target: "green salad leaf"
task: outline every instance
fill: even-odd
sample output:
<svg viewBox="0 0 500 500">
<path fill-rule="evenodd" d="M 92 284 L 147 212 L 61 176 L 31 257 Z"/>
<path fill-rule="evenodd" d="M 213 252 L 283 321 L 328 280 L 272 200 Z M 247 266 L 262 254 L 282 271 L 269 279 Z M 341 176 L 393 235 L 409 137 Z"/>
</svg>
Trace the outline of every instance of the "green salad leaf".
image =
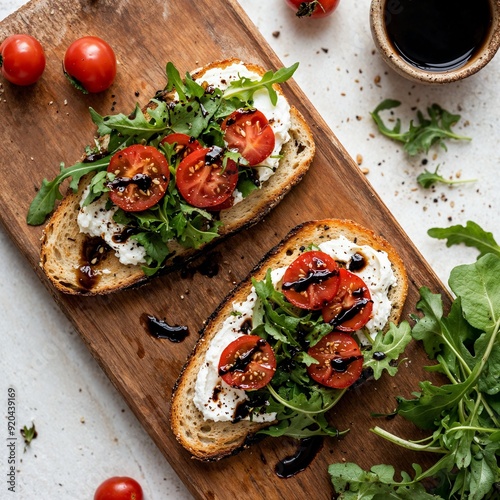
<svg viewBox="0 0 500 500">
<path fill-rule="evenodd" d="M 413 465 L 416 474 L 413 480 L 407 473 L 403 472 L 401 481 L 395 480 L 395 468 L 390 465 L 377 465 L 372 467 L 370 471 L 365 471 L 355 463 L 345 463 L 341 464 L 332 464 L 327 468 L 336 491 L 340 495 L 336 498 L 344 500 L 358 500 L 362 499 L 371 500 L 425 500 L 438 499 L 439 497 L 428 493 L 418 480 L 422 468 L 416 464 Z"/>
<path fill-rule="evenodd" d="M 373 119 L 381 133 L 393 140 L 400 142 L 404 144 L 404 149 L 410 157 L 422 153 L 427 153 L 433 145 L 437 144 L 444 149 L 447 150 L 445 140 L 449 139 L 462 140 L 472 140 L 468 137 L 462 136 L 453 132 L 452 127 L 460 120 L 460 115 L 450 113 L 437 104 L 433 104 L 427 108 L 428 117 L 425 117 L 421 110 L 417 111 L 417 124 L 412 120 L 407 131 L 401 131 L 401 121 L 398 117 L 392 129 L 385 123 L 380 114 L 383 111 L 390 110 L 400 106 L 402 102 L 391 99 L 386 99 L 379 104 L 371 113 Z"/>
<path fill-rule="evenodd" d="M 470 247 L 476 248 L 480 251 L 479 258 L 489 253 L 500 256 L 500 246 L 495 240 L 492 233 L 484 230 L 476 223 L 472 221 L 468 221 L 465 226 L 457 225 L 451 226 L 447 228 L 432 228 L 428 230 L 428 235 L 434 238 L 447 240 L 447 247 L 460 244 L 464 244 Z"/>
<path fill-rule="evenodd" d="M 415 317 L 416 323 L 412 331 L 413 339 L 422 342 L 428 357 L 436 361 L 428 370 L 439 372 L 448 378 L 448 383 L 436 385 L 427 380 L 421 381 L 411 400 L 398 396 L 396 413 L 423 429 L 429 430 L 429 436 L 418 441 L 408 440 L 376 427 L 372 431 L 379 436 L 407 449 L 435 453 L 438 458 L 435 464 L 425 471 L 415 464 L 416 475 L 412 481 L 404 471 L 402 484 L 392 480 L 394 469 L 386 464 L 367 473 L 354 464 L 333 464 L 329 469 L 333 483 L 341 498 L 360 498 L 361 496 L 349 496 L 354 492 L 362 493 L 363 498 L 377 498 L 378 491 L 382 495 L 399 495 L 394 498 L 404 498 L 409 491 L 415 499 L 426 492 L 420 484 L 425 479 L 440 478 L 440 486 L 433 493 L 440 496 L 425 496 L 421 498 L 466 499 L 476 500 L 497 498 L 500 479 L 500 258 L 494 238 L 476 224 L 469 222 L 466 227 L 455 226 L 446 230 L 437 228 L 433 231 L 437 237 L 447 237 L 450 244 L 465 243 L 477 247 L 481 254 L 475 263 L 455 267 L 450 274 L 449 285 L 456 297 L 449 312 L 445 315 L 441 296 L 424 287 L 420 291 L 421 299 L 416 305 L 421 314 Z"/>
<path fill-rule="evenodd" d="M 392 376 L 396 375 L 397 369 L 395 363 L 404 351 L 411 340 L 411 329 L 409 323 L 403 320 L 398 327 L 391 323 L 389 329 L 386 333 L 379 332 L 376 336 L 371 349 L 363 351 L 364 359 L 364 367 L 373 370 L 373 376 L 376 381 L 381 377 L 384 369 Z"/>
<path fill-rule="evenodd" d="M 236 97 L 239 100 L 247 104 L 251 104 L 255 92 L 261 89 L 265 88 L 269 93 L 272 104 L 276 105 L 278 97 L 273 85 L 285 82 L 291 78 L 298 67 L 299 63 L 298 62 L 287 68 L 280 68 L 277 72 L 268 71 L 263 75 L 261 79 L 257 81 L 253 81 L 249 78 L 243 77 L 236 81 L 232 81 L 228 87 L 223 93 L 223 98 L 227 100 L 231 100 Z"/>
</svg>

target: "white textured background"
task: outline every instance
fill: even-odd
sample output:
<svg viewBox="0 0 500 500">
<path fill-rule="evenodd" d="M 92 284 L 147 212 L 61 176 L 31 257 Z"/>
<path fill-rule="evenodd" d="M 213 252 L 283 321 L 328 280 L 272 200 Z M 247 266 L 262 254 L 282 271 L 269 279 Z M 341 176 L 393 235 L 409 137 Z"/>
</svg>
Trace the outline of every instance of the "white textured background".
<svg viewBox="0 0 500 500">
<path fill-rule="evenodd" d="M 500 198 L 498 181 L 500 113 L 498 98 L 500 87 L 500 55 L 479 73 L 460 83 L 438 88 L 415 85 L 390 72 L 375 52 L 368 24 L 369 0 L 343 0 L 332 17 L 322 20 L 297 20 L 282 0 L 240 0 L 241 4 L 285 65 L 301 61 L 295 79 L 352 156 L 363 161 L 361 167 L 369 170 L 367 178 L 442 280 L 446 283 L 451 267 L 476 259 L 474 250 L 458 247 L 447 249 L 443 242 L 429 238 L 426 233 L 429 227 L 441 227 L 473 220 L 500 238 L 499 222 Z M 0 445 L 0 498 L 41 499 L 91 499 L 98 484 L 111 475 L 131 475 L 143 485 L 146 500 L 186 499 L 191 498 L 170 467 L 90 355 L 85 346 L 5 233 L 0 227 L 0 344 L 0 414 L 6 417 L 8 386 L 17 389 L 17 427 L 35 423 L 39 433 L 29 448 L 18 447 L 17 494 L 8 494 L 5 475 L 7 450 Z M 423 110 L 435 101 L 449 111 L 463 115 L 456 131 L 474 138 L 471 143 L 448 143 L 448 151 L 436 150 L 410 161 L 399 146 L 378 134 L 368 112 L 386 97 L 404 102 L 396 111 L 406 127 L 416 107 Z M 416 176 L 424 170 L 423 158 L 428 160 L 427 168 L 432 171 L 440 163 L 440 173 L 446 177 L 478 178 L 477 182 L 459 187 L 438 186 L 426 191 L 417 185 Z M 23 4 L 22 0 L 0 1 L 0 18 L 4 18 Z M 7 437 L 6 423 L 0 425 L 0 444 Z"/>
</svg>

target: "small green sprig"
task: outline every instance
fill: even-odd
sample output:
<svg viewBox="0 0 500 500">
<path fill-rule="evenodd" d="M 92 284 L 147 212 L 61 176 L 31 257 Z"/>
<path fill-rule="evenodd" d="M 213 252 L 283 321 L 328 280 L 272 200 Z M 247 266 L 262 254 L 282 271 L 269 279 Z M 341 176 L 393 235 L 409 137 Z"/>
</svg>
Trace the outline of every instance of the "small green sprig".
<svg viewBox="0 0 500 500">
<path fill-rule="evenodd" d="M 437 104 L 432 104 L 427 110 L 429 116 L 427 119 L 421 111 L 417 111 L 417 115 L 418 123 L 410 122 L 409 129 L 405 131 L 401 131 L 401 120 L 398 118 L 395 125 L 392 129 L 387 126 L 380 115 L 382 111 L 389 110 L 400 106 L 401 102 L 393 99 L 387 99 L 383 101 L 370 113 L 380 132 L 391 139 L 400 142 L 404 144 L 404 149 L 410 157 L 422 153 L 427 153 L 431 147 L 436 144 L 447 150 L 445 139 L 465 140 L 469 141 L 471 138 L 459 135 L 453 132 L 452 127 L 460 120 L 460 115 L 451 113 L 445 110 Z"/>
<path fill-rule="evenodd" d="M 429 188 L 433 185 L 437 183 L 441 183 L 451 185 L 469 183 L 475 182 L 478 179 L 464 179 L 466 180 L 458 179 L 447 179 L 443 177 L 438 173 L 439 167 L 438 164 L 435 171 L 431 172 L 427 170 L 417 176 L 417 182 L 424 188 Z"/>
<path fill-rule="evenodd" d="M 33 424 L 29 428 L 25 425 L 20 431 L 26 445 L 28 446 L 31 444 L 32 440 L 36 438 L 38 435 L 38 433 L 35 427 L 35 423 L 31 423 Z"/>
</svg>

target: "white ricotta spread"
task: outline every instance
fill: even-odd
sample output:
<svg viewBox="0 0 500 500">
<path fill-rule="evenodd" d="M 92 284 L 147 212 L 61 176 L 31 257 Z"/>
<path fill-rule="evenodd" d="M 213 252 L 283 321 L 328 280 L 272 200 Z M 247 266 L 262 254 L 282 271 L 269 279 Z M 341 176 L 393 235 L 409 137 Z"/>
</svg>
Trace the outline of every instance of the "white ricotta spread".
<svg viewBox="0 0 500 500">
<path fill-rule="evenodd" d="M 126 227 L 113 221 L 113 215 L 119 207 L 113 206 L 110 210 L 106 209 L 106 204 L 108 199 L 108 195 L 104 194 L 98 199 L 87 206 L 83 207 L 83 203 L 87 196 L 90 188 L 88 187 L 84 190 L 80 204 L 80 208 L 77 219 L 80 231 L 91 236 L 102 238 L 107 244 L 111 248 L 115 251 L 116 256 L 123 265 L 138 265 L 146 262 L 145 257 L 146 253 L 144 247 L 135 240 L 130 238 L 123 242 L 117 243 L 113 240 L 113 236 L 121 233 Z"/>
<path fill-rule="evenodd" d="M 261 163 L 259 167 L 254 167 L 257 171 L 260 182 L 264 182 L 271 177 L 278 166 L 279 162 L 279 155 L 284 144 L 290 139 L 289 130 L 291 126 L 290 106 L 284 96 L 279 93 L 276 105 L 274 106 L 271 101 L 267 89 L 260 89 L 253 94 L 253 106 L 264 114 L 269 122 L 275 134 L 275 146 L 273 151 L 269 157 Z M 199 84 L 206 82 L 224 91 L 232 81 L 238 80 L 242 77 L 248 78 L 252 80 L 261 80 L 261 75 L 248 69 L 243 63 L 235 63 L 224 68 L 213 68 L 204 73 L 203 76 L 196 80 Z"/>
<path fill-rule="evenodd" d="M 218 365 L 221 354 L 226 346 L 243 334 L 242 326 L 247 320 L 252 319 L 257 300 L 256 290 L 252 287 L 251 291 L 245 301 L 233 304 L 234 313 L 225 320 L 221 328 L 211 341 L 196 381 L 195 388 L 194 404 L 202 413 L 205 420 L 220 421 L 229 421 L 233 420 L 237 406 L 248 399 L 245 391 L 231 387 L 222 380 L 218 373 Z M 354 254 L 359 253 L 365 258 L 366 264 L 362 270 L 354 273 L 361 277 L 369 289 L 373 300 L 373 306 L 372 317 L 365 327 L 372 333 L 382 329 L 386 324 L 391 311 L 391 304 L 387 296 L 389 288 L 397 282 L 387 255 L 385 251 L 377 251 L 366 245 L 360 246 L 341 236 L 338 238 L 321 243 L 319 248 L 340 263 L 348 263 Z M 273 270 L 271 276 L 274 286 L 278 287 L 287 268 L 285 267 Z M 268 422 L 274 420 L 276 414 L 261 414 L 252 419 L 258 422 Z"/>
<path fill-rule="evenodd" d="M 390 287 L 396 284 L 396 279 L 386 252 L 382 251 L 377 251 L 367 245 L 359 246 L 343 236 L 336 239 L 321 243 L 319 247 L 322 251 L 328 254 L 337 261 L 346 263 L 350 261 L 353 255 L 357 253 L 362 255 L 365 259 L 366 265 L 358 272 L 353 273 L 361 277 L 369 289 L 373 303 L 372 317 L 365 327 L 367 328 L 370 333 L 374 333 L 384 328 L 391 312 L 391 303 L 388 297 L 388 291 Z"/>
</svg>

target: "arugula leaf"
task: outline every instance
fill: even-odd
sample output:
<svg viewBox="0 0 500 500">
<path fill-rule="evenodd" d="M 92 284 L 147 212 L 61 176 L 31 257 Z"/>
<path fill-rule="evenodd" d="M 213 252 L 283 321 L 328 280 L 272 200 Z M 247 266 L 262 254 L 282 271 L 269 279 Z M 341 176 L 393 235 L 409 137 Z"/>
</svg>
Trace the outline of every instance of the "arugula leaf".
<svg viewBox="0 0 500 500">
<path fill-rule="evenodd" d="M 487 333 L 491 333 L 500 327 L 500 257 L 489 254 L 478 259 L 476 263 L 468 265 L 457 266 L 450 272 L 449 284 L 452 290 L 457 296 L 461 296 L 463 312 L 466 319 L 472 326 Z"/>
<path fill-rule="evenodd" d="M 434 238 L 441 239 L 447 239 L 447 247 L 461 243 L 478 249 L 480 253 L 478 258 L 490 253 L 500 256 L 500 247 L 495 240 L 492 233 L 484 230 L 477 224 L 472 221 L 468 221 L 465 226 L 457 225 L 446 228 L 432 228 L 428 230 L 428 235 Z"/>
<path fill-rule="evenodd" d="M 135 142 L 148 141 L 153 135 L 166 132 L 171 128 L 169 122 L 162 118 L 168 118 L 168 112 L 167 105 L 164 101 L 152 100 L 158 107 L 148 110 L 149 119 L 148 120 L 137 103 L 134 110 L 129 116 L 122 113 L 112 115 L 102 116 L 92 108 L 89 109 L 93 121 L 97 127 L 97 132 L 101 137 L 113 133 L 117 133 L 127 137 L 133 137 Z"/>
<path fill-rule="evenodd" d="M 60 173 L 51 181 L 43 179 L 42 184 L 35 197 L 30 205 L 27 216 L 27 224 L 32 225 L 42 225 L 46 218 L 53 210 L 56 200 L 61 200 L 63 196 L 60 191 L 60 186 L 64 180 L 71 178 L 70 188 L 76 191 L 78 183 L 83 176 L 89 173 L 101 171 L 106 169 L 110 159 L 110 155 L 94 162 L 86 163 L 80 162 L 70 167 L 65 168 L 63 163 L 60 164 Z"/>
<path fill-rule="evenodd" d="M 421 429 L 432 429 L 442 417 L 443 412 L 458 405 L 461 400 L 472 390 L 477 381 L 480 371 L 479 365 L 476 365 L 475 369 L 465 381 L 460 383 L 437 386 L 428 381 L 423 381 L 419 383 L 421 392 L 413 394 L 418 397 L 411 400 L 401 397 L 397 397 L 398 407 L 398 414 L 411 421 Z"/>
<path fill-rule="evenodd" d="M 276 105 L 278 97 L 277 93 L 273 86 L 275 84 L 283 83 L 292 77 L 299 64 L 298 62 L 287 68 L 281 68 L 275 72 L 270 70 L 265 73 L 260 80 L 256 81 L 243 77 L 236 81 L 232 81 L 222 95 L 225 100 L 231 100 L 236 97 L 239 100 L 247 104 L 251 103 L 254 93 L 263 88 L 268 90 L 272 104 Z"/>
<path fill-rule="evenodd" d="M 427 493 L 425 489 L 418 481 L 422 471 L 420 465 L 414 464 L 415 476 L 414 480 L 404 471 L 400 483 L 394 478 L 395 470 L 392 465 L 374 465 L 368 473 L 353 463 L 344 463 L 342 464 L 331 464 L 328 469 L 334 487 L 339 499 L 345 500 L 374 499 L 424 500 L 439 499 L 440 497 Z"/>
<path fill-rule="evenodd" d="M 458 135 L 452 131 L 452 126 L 459 121 L 460 115 L 452 114 L 442 108 L 438 104 L 434 104 L 427 108 L 429 118 L 425 118 L 421 111 L 417 111 L 418 124 L 416 126 L 411 120 L 408 131 L 401 132 L 401 120 L 398 118 L 393 128 L 389 128 L 384 122 L 379 113 L 400 106 L 401 102 L 396 100 L 387 99 L 382 102 L 370 113 L 380 132 L 393 140 L 399 141 L 404 144 L 404 149 L 410 157 L 422 153 L 427 153 L 434 144 L 437 144 L 446 150 L 445 139 L 466 140 L 471 140 L 471 138 Z"/>
<path fill-rule="evenodd" d="M 377 427 L 371 430 L 381 437 L 410 450 L 431 452 L 441 455 L 436 463 L 424 472 L 418 472 L 413 482 L 419 482 L 425 478 L 442 477 L 439 494 L 448 499 L 463 498 L 477 499 L 494 498 L 494 485 L 500 482 L 500 470 L 498 463 L 500 446 L 500 355 L 500 256 L 490 253 L 482 256 L 473 264 L 455 267 L 450 274 L 450 287 L 457 296 L 447 316 L 443 315 L 442 298 L 425 288 L 420 289 L 421 298 L 416 307 L 424 314 L 417 318 L 411 335 L 417 340 L 421 340 L 429 357 L 439 362 L 428 370 L 440 372 L 448 377 L 450 382 L 437 387 L 429 381 L 420 382 L 420 392 L 413 393 L 414 399 L 397 398 L 397 414 L 409 420 L 422 429 L 430 429 L 429 437 L 419 441 L 406 440 Z M 373 485 L 387 482 L 383 479 L 368 476 L 356 469 L 357 476 L 352 479 L 354 487 L 371 494 Z M 480 234 L 482 230 L 474 225 L 474 232 Z"/>
<path fill-rule="evenodd" d="M 440 182 L 441 183 L 450 185 L 468 183 L 474 182 L 478 179 L 468 179 L 464 180 L 460 179 L 446 179 L 439 174 L 438 175 L 439 164 L 435 171 L 431 172 L 427 170 L 417 176 L 417 181 L 421 186 L 425 188 L 429 188 L 436 183 Z"/>
<path fill-rule="evenodd" d="M 398 326 L 391 323 L 389 329 L 386 333 L 378 332 L 371 349 L 363 351 L 364 359 L 363 367 L 372 369 L 375 380 L 377 380 L 382 376 L 383 370 L 387 370 L 390 376 L 394 376 L 397 371 L 397 367 L 392 364 L 398 359 L 412 339 L 410 326 L 407 322 L 403 322 Z"/>
</svg>

